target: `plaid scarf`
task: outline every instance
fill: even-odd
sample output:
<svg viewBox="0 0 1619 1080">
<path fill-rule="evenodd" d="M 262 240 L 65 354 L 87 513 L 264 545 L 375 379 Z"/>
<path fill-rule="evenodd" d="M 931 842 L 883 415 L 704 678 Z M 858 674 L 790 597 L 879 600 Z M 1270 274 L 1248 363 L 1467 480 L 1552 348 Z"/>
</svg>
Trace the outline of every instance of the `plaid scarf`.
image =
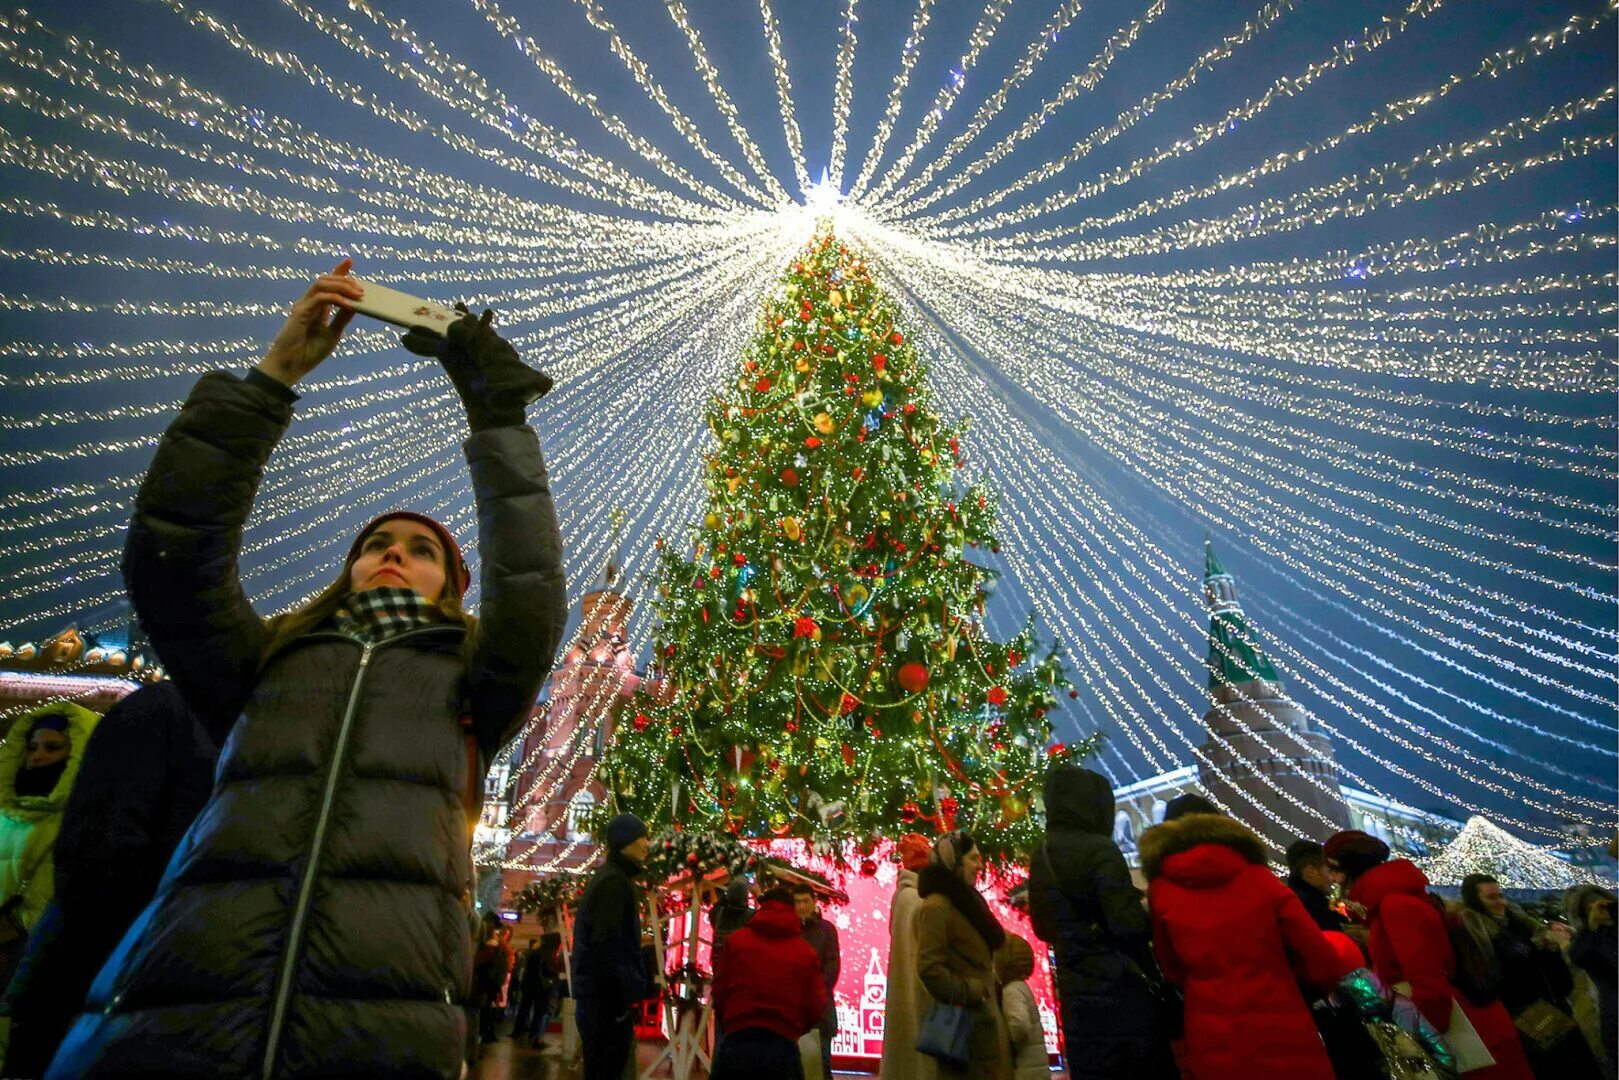
<svg viewBox="0 0 1619 1080">
<path fill-rule="evenodd" d="M 391 638 L 401 633 L 441 621 L 442 616 L 437 607 L 413 589 L 405 587 L 382 586 L 350 595 L 334 614 L 333 621 L 336 630 L 363 643 L 374 644 Z"/>
</svg>

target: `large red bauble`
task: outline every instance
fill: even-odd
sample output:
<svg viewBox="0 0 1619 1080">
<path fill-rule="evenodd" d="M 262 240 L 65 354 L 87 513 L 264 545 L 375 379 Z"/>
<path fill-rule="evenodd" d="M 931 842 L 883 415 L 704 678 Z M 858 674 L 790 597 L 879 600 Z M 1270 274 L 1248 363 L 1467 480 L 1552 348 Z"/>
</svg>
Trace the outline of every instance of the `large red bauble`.
<svg viewBox="0 0 1619 1080">
<path fill-rule="evenodd" d="M 913 694 L 921 692 L 927 685 L 930 674 L 929 670 L 925 665 L 913 661 L 902 665 L 897 672 L 897 680 L 902 688 L 908 693 Z"/>
</svg>

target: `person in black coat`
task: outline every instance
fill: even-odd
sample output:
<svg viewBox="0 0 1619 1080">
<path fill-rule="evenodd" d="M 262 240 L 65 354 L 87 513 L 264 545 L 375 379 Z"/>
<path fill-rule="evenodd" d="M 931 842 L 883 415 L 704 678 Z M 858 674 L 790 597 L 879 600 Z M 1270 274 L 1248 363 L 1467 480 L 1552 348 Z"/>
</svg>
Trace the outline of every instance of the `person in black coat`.
<svg viewBox="0 0 1619 1080">
<path fill-rule="evenodd" d="M 1611 1078 L 1619 1073 L 1619 991 L 1619 928 L 1616 924 L 1614 893 L 1595 885 L 1581 885 L 1569 890 L 1564 899 L 1565 910 L 1575 933 L 1568 952 L 1568 961 L 1588 974 L 1596 992 L 1600 1037 L 1605 1059 L 1602 1063 L 1604 1076 Z"/>
<path fill-rule="evenodd" d="M 561 973 L 560 956 L 561 935 L 555 931 L 548 931 L 536 942 L 532 942 L 525 956 L 521 979 L 521 1000 L 513 1031 L 513 1041 L 527 1037 L 536 1047 L 540 1044 L 549 1025 L 558 978 Z"/>
<path fill-rule="evenodd" d="M 576 1002 L 576 1020 L 584 1057 L 584 1080 L 620 1080 L 634 1047 L 634 1014 L 639 1004 L 656 993 L 643 953 L 639 913 L 639 890 L 635 883 L 651 848 L 646 824 L 630 813 L 612 818 L 605 831 L 607 857 L 588 882 L 576 913 L 572 959 L 572 992 Z"/>
<path fill-rule="evenodd" d="M 1299 899 L 1317 926 L 1324 931 L 1342 931 L 1349 920 L 1331 906 L 1329 900 L 1332 884 L 1327 875 L 1323 845 L 1307 839 L 1299 839 L 1287 848 L 1286 856 L 1289 873 L 1286 883 Z"/>
<path fill-rule="evenodd" d="M 821 1040 L 821 1053 L 824 1076 L 831 1077 L 831 1047 L 839 1029 L 835 989 L 841 974 L 841 947 L 837 927 L 820 915 L 813 887 L 804 882 L 798 882 L 791 886 L 794 907 L 801 923 L 803 936 L 814 949 L 820 965 L 827 1003 L 826 1010 L 818 1029 Z"/>
<path fill-rule="evenodd" d="M 14 1021 L 4 1069 L 7 1076 L 32 1077 L 42 1074 L 84 1000 L 93 977 L 151 896 L 173 851 L 210 794 L 218 751 L 171 681 L 138 688 L 108 710 L 87 745 L 55 846 L 55 895 L 30 934 L 26 950 L 6 994 L 5 1010 Z"/>
<path fill-rule="evenodd" d="M 1034 933 L 1056 949 L 1056 974 L 1069 1075 L 1074 1078 L 1117 1078 L 1146 1080 L 1177 1075 L 1159 1017 L 1159 973 L 1151 951 L 1151 924 L 1121 851 L 1112 839 L 1116 803 L 1109 782 L 1099 773 L 1071 765 L 1058 765 L 1049 772 L 1044 791 L 1047 825 L 1046 840 L 1030 859 L 1029 908 Z"/>
<path fill-rule="evenodd" d="M 709 913 L 713 943 L 713 966 L 717 969 L 719 956 L 730 934 L 748 924 L 755 911 L 750 905 L 751 887 L 746 877 L 738 877 L 729 883 L 711 907 Z"/>
<path fill-rule="evenodd" d="M 305 605 L 269 621 L 256 614 L 237 573 L 244 531 L 266 463 L 292 419 L 295 385 L 335 349 L 363 292 L 345 259 L 301 296 L 259 366 L 242 379 L 218 370 L 202 376 L 164 435 L 138 493 L 124 553 L 124 580 L 137 616 L 191 710 L 223 749 L 212 794 L 179 846 L 156 892 L 104 966 L 46 1075 L 51 1080 L 108 1077 L 274 1077 L 307 1075 L 460 1078 L 473 945 L 466 925 L 473 880 L 469 839 L 487 762 L 528 718 L 568 617 L 560 534 L 539 442 L 523 411 L 549 381 L 526 367 L 485 318 L 465 315 L 440 338 L 413 330 L 406 346 L 439 356 L 466 410 L 468 463 L 482 559 L 478 618 L 463 607 L 472 577 L 448 528 L 422 515 L 397 510 L 375 519 L 335 553 L 340 574 Z"/>
</svg>

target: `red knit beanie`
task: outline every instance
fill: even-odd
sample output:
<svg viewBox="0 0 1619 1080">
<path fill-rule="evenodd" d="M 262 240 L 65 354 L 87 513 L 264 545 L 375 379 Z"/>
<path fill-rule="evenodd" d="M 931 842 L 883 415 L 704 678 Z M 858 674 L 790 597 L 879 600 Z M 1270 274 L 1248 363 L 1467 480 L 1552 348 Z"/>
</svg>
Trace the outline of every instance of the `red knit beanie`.
<svg viewBox="0 0 1619 1080">
<path fill-rule="evenodd" d="M 459 598 L 463 597 L 471 583 L 470 571 L 465 562 L 458 543 L 446 527 L 431 517 L 410 511 L 391 511 L 374 518 L 358 533 L 346 556 L 345 565 L 351 564 L 356 559 L 367 536 L 386 521 L 401 519 L 412 521 L 432 530 L 445 549 L 448 564 L 454 569 L 450 583 Z"/>
<path fill-rule="evenodd" d="M 898 849 L 902 867 L 907 870 L 919 871 L 927 866 L 931 855 L 932 845 L 924 836 L 916 833 L 910 833 L 901 837 L 898 843 Z"/>
</svg>

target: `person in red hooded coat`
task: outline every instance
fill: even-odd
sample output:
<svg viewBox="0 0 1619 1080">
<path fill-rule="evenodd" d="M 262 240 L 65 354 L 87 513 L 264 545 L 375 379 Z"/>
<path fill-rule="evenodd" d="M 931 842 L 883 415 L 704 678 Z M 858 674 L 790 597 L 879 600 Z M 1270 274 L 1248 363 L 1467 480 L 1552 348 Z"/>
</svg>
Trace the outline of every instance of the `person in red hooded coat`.
<svg viewBox="0 0 1619 1080">
<path fill-rule="evenodd" d="M 1455 988 L 1456 959 L 1443 914 L 1428 896 L 1428 880 L 1419 868 L 1406 859 L 1388 860 L 1390 850 L 1384 842 L 1357 829 L 1336 833 L 1323 848 L 1330 872 L 1340 877 L 1348 889 L 1347 898 L 1362 909 L 1369 928 L 1368 945 L 1374 972 L 1385 985 L 1407 994 L 1429 1022 L 1443 1034 L 1450 1028 L 1454 1003 L 1458 1004 L 1497 1064 L 1466 1073 L 1468 1080 L 1532 1080 L 1533 1075 L 1511 1017 L 1499 1000 L 1478 1006 Z"/>
<path fill-rule="evenodd" d="M 791 893 L 779 886 L 766 892 L 750 922 L 730 935 L 717 963 L 712 995 L 715 1014 L 725 1034 L 716 1051 L 710 1080 L 802 1080 L 803 1073 L 797 1040 L 819 1024 L 828 1006 L 820 962 L 813 947 L 803 938 Z"/>
<path fill-rule="evenodd" d="M 1261 839 L 1237 821 L 1217 814 L 1191 813 L 1147 830 L 1140 839 L 1142 870 L 1148 879 L 1155 952 L 1164 975 L 1185 994 L 1185 1071 L 1199 1080 L 1333 1079 L 1334 1073 L 1299 983 L 1329 987 L 1348 970 L 1296 895 L 1268 869 Z"/>
</svg>

